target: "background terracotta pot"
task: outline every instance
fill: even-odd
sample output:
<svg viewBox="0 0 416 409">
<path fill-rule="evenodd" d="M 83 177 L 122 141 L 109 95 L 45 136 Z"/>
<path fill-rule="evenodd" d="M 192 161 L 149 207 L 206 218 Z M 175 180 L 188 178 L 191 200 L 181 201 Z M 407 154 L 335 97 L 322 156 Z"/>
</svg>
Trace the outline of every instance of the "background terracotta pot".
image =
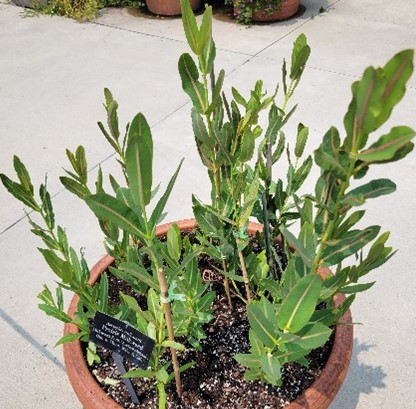
<svg viewBox="0 0 416 409">
<path fill-rule="evenodd" d="M 159 15 L 168 16 L 181 15 L 180 3 L 179 0 L 146 0 L 146 4 L 148 9 L 153 13 Z M 189 0 L 193 11 L 197 10 L 201 4 L 201 0 Z"/>
<path fill-rule="evenodd" d="M 284 20 L 289 18 L 295 15 L 299 8 L 300 4 L 300 0 L 283 0 L 280 8 L 268 15 L 264 10 L 253 11 L 252 20 L 258 22 L 268 22 Z M 239 10 L 235 6 L 234 10 L 234 14 L 239 14 Z"/>
<path fill-rule="evenodd" d="M 353 345 L 353 331 L 351 314 L 349 310 L 341 320 L 344 325 L 338 325 L 335 330 L 334 344 L 329 359 L 320 376 L 301 396 L 291 403 L 284 409 L 325 409 L 329 406 L 342 384 L 346 376 L 351 358 Z M 113 399 L 106 395 L 89 370 L 85 360 L 80 341 L 75 341 L 63 345 L 65 363 L 69 379 L 78 398 L 85 409 L 122 409 Z M 103 272 L 114 262 L 113 258 L 107 255 L 102 258 L 91 270 L 90 284 L 95 283 Z M 197 226 L 195 219 L 189 219 L 176 222 L 182 231 L 194 231 Z M 73 317 L 79 301 L 78 296 L 74 296 L 69 307 L 68 314 Z M 72 324 L 65 324 L 64 334 L 77 333 L 79 328 Z M 172 223 L 157 227 L 156 234 L 161 236 L 166 234 Z M 262 230 L 262 225 L 255 223 L 249 223 L 249 233 L 254 233 Z M 337 306 L 346 299 L 344 295 L 337 295 L 334 300 Z M 329 269 L 324 269 L 320 274 L 325 275 L 329 273 Z"/>
</svg>

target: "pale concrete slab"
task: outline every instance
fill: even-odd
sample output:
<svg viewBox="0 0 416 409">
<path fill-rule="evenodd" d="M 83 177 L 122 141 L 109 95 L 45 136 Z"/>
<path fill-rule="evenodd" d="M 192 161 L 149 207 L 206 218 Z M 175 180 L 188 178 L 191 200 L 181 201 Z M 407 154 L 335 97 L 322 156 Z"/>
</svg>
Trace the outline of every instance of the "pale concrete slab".
<svg viewBox="0 0 416 409">
<path fill-rule="evenodd" d="M 86 247 L 86 257 L 91 266 L 103 254 L 102 235 L 92 214 L 79 199 L 62 190 L 57 178 L 67 164 L 64 147 L 75 149 L 80 142 L 87 148 L 90 169 L 102 162 L 104 174 L 114 173 L 117 165 L 94 122 L 105 119 L 101 105 L 103 87 L 109 87 L 120 104 L 120 123 L 124 124 L 140 110 L 146 114 L 151 125 L 155 143 L 154 182 L 162 181 L 162 190 L 182 157 L 186 158 L 167 209 L 169 213 L 167 221 L 191 217 L 191 192 L 207 201 L 209 194 L 208 178 L 195 149 L 190 120 L 190 105 L 181 88 L 176 66 L 180 53 L 186 50 L 180 20 L 155 21 L 131 16 L 124 10 L 105 12 L 95 23 L 83 24 L 56 17 L 20 18 L 21 9 L 0 1 L 0 172 L 12 173 L 11 156 L 17 152 L 33 172 L 36 186 L 43 180 L 44 173 L 48 172 L 49 185 L 54 194 L 57 222 L 67 228 L 73 248 Z M 262 78 L 270 94 L 280 79 L 281 60 L 290 58 L 291 44 L 300 32 L 306 32 L 312 48 L 311 60 L 293 100 L 299 107 L 287 129 L 288 138 L 300 120 L 311 128 L 309 151 L 313 150 L 330 124 L 342 128 L 342 120 L 350 98 L 350 86 L 368 64 L 380 65 L 402 48 L 415 46 L 416 17 L 409 2 L 398 0 L 393 9 L 389 0 L 341 0 L 335 1 L 303 0 L 308 9 L 303 15 L 284 23 L 256 26 L 249 30 L 231 23 L 214 20 L 214 33 L 218 49 L 217 69 L 224 67 L 227 73 L 225 92 L 233 85 L 246 95 L 256 79 Z M 389 177 L 397 183 L 397 192 L 381 201 L 370 202 L 366 224 L 381 224 L 391 232 L 391 246 L 401 249 L 389 263 L 370 275 L 368 281 L 379 281 L 370 292 L 360 295 L 353 309 L 354 320 L 365 324 L 355 326 L 355 350 L 348 377 L 331 409 L 413 409 L 416 401 L 414 356 L 416 308 L 412 291 L 416 286 L 416 256 L 413 250 L 416 226 L 414 172 L 416 167 L 413 154 L 400 163 L 372 170 L 372 177 Z M 0 341 L 2 356 L 0 371 L 5 375 L 0 385 L 0 406 L 8 408 L 80 408 L 62 368 L 61 349 L 53 349 L 62 325 L 38 311 L 36 295 L 45 283 L 53 285 L 53 279 L 36 248 L 40 242 L 28 234 L 29 228 L 25 221 L 18 222 L 22 215 L 21 206 L 0 189 L 0 255 L 3 261 L 3 279 L 0 291 Z M 386 128 L 398 124 L 407 124 L 415 128 L 416 78 L 414 74 L 408 93 Z M 316 15 L 321 6 L 332 5 L 327 13 Z M 93 170 L 91 174 L 92 183 L 97 170 Z"/>
<path fill-rule="evenodd" d="M 370 12 L 358 14 L 355 8 L 355 3 L 362 3 L 340 1 L 331 7 L 328 12 L 319 15 L 277 43 L 269 47 L 258 55 L 267 58 L 276 58 L 277 51 L 286 50 L 290 51 L 294 39 L 301 33 L 305 33 L 312 48 L 311 57 L 308 64 L 311 68 L 355 76 L 361 76 L 363 69 L 369 65 L 382 66 L 398 52 L 404 49 L 416 47 L 416 30 L 414 26 L 406 23 L 402 24 L 399 18 L 390 19 L 389 11 L 382 14 L 383 6 L 370 8 L 380 12 L 374 14 L 375 18 L 368 18 Z M 408 85 L 416 88 L 416 80 L 413 76 Z"/>
</svg>

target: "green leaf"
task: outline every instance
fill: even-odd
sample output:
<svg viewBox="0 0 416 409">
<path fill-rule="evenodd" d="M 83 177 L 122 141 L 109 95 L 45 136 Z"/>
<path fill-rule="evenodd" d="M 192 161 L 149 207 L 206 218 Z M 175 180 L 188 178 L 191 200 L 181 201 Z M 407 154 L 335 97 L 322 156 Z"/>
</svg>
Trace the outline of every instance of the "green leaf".
<svg viewBox="0 0 416 409">
<path fill-rule="evenodd" d="M 197 364 L 195 363 L 197 362 L 194 361 L 190 362 L 181 366 L 180 365 L 179 372 L 181 373 L 191 368 Z M 174 379 L 174 377 L 175 375 L 173 371 L 169 376 L 168 382 L 169 382 Z"/>
<path fill-rule="evenodd" d="M 38 212 L 41 211 L 37 204 L 32 194 L 26 191 L 24 187 L 8 178 L 5 174 L 0 174 L 0 178 L 4 186 L 8 191 L 11 194 L 25 205 L 29 207 Z"/>
<path fill-rule="evenodd" d="M 416 135 L 415 131 L 408 127 L 404 126 L 399 126 L 391 129 L 390 133 L 381 137 L 378 141 L 365 150 L 360 152 L 356 155 L 354 155 L 355 158 L 365 162 L 387 162 L 393 160 L 398 151 L 405 148 Z"/>
<path fill-rule="evenodd" d="M 196 65 L 192 58 L 189 54 L 185 53 L 180 57 L 178 65 L 180 77 L 181 77 L 183 90 L 188 94 L 192 101 L 194 106 L 199 113 L 204 114 L 208 108 L 207 103 L 206 95 L 206 91 L 203 84 L 198 81 L 199 77 L 199 73 Z"/>
<path fill-rule="evenodd" d="M 134 370 L 131 370 L 122 375 L 123 378 L 152 378 L 155 376 L 155 372 L 150 370 L 138 369 Z"/>
<path fill-rule="evenodd" d="M 341 204 L 347 204 L 353 206 L 358 198 L 360 202 L 371 198 L 375 198 L 384 195 L 390 194 L 396 190 L 396 185 L 391 180 L 387 179 L 377 179 L 371 181 L 366 184 L 352 190 L 346 194 L 345 198 L 342 199 Z"/>
<path fill-rule="evenodd" d="M 318 166 L 325 170 L 332 171 L 337 175 L 344 178 L 348 170 L 349 160 L 347 154 L 340 149 L 340 139 L 338 130 L 332 126 L 324 136 L 322 143 L 318 149 L 314 153 L 315 161 Z"/>
<path fill-rule="evenodd" d="M 148 286 L 157 290 L 159 289 L 159 287 L 157 279 L 147 272 L 145 268 L 135 263 L 127 262 L 119 263 L 118 270 L 125 272 L 148 285 Z"/>
<path fill-rule="evenodd" d="M 107 274 L 105 271 L 101 276 L 100 279 L 100 283 L 99 288 L 100 292 L 99 295 L 99 299 L 100 311 L 106 313 L 108 310 L 108 294 L 109 286 Z"/>
<path fill-rule="evenodd" d="M 300 346 L 306 350 L 311 350 L 319 347 L 323 345 L 329 338 L 332 332 L 330 328 L 323 324 L 318 322 L 319 323 L 315 323 L 307 325 L 301 330 L 296 334 L 301 338 L 296 341 L 296 344 Z"/>
<path fill-rule="evenodd" d="M 60 338 L 54 346 L 54 348 L 62 344 L 72 342 L 76 340 L 78 340 L 86 334 L 82 332 L 81 332 L 75 334 L 69 333 Z"/>
<path fill-rule="evenodd" d="M 234 354 L 234 359 L 239 363 L 244 366 L 251 369 L 259 369 L 261 366 L 261 361 L 260 363 L 261 355 L 259 354 L 244 354 L 240 353 L 235 355 Z"/>
<path fill-rule="evenodd" d="M 260 358 L 261 367 L 264 372 L 268 377 L 268 381 L 275 385 L 279 385 L 281 382 L 281 366 L 278 357 L 274 356 L 270 353 Z"/>
<path fill-rule="evenodd" d="M 353 294 L 358 292 L 362 292 L 372 287 L 375 283 L 376 282 L 372 282 L 370 283 L 351 285 L 344 287 L 340 290 L 341 293 L 346 294 Z"/>
<path fill-rule="evenodd" d="M 413 62 L 414 50 L 409 49 L 400 52 L 393 57 L 383 68 L 383 75 L 386 81 L 383 94 L 382 93 L 383 107 L 377 118 L 377 125 L 378 127 L 385 123 L 390 116 L 392 110 L 404 96 L 407 82 L 411 76 L 413 71 Z"/>
<path fill-rule="evenodd" d="M 167 202 L 171 193 L 184 160 L 183 158 L 179 163 L 178 167 L 170 180 L 164 193 L 159 200 L 152 213 L 149 223 L 153 232 L 156 226 L 159 222 L 162 214 L 165 208 Z"/>
<path fill-rule="evenodd" d="M 140 230 L 138 226 L 140 226 L 140 222 L 133 210 L 117 199 L 105 193 L 99 193 L 99 194 L 87 196 L 85 200 L 87 204 L 99 218 L 110 221 L 118 226 L 122 229 L 138 237 L 143 241 L 146 237 L 145 233 Z"/>
<path fill-rule="evenodd" d="M 206 114 L 209 115 L 213 112 L 219 100 L 220 100 L 221 92 L 224 80 L 225 74 L 225 70 L 221 69 L 216 82 L 212 96 L 212 102 L 207 111 Z"/>
<path fill-rule="evenodd" d="M 248 105 L 246 101 L 236 88 L 232 87 L 232 89 L 231 89 L 234 100 L 239 104 L 246 108 L 247 108 Z"/>
<path fill-rule="evenodd" d="M 356 224 L 361 220 L 365 213 L 365 210 L 361 210 L 359 211 L 353 212 L 342 224 L 337 227 L 334 233 L 333 237 L 334 239 L 338 239 L 344 236 L 349 230 L 352 227 Z"/>
<path fill-rule="evenodd" d="M 239 216 L 239 226 L 245 225 L 248 221 L 252 213 L 254 205 L 256 201 L 259 188 L 260 184 L 259 179 L 257 171 L 252 181 L 247 192 L 244 197 L 244 203 Z"/>
<path fill-rule="evenodd" d="M 349 232 L 342 238 L 325 242 L 326 247 L 323 252 L 322 255 L 323 266 L 329 266 L 337 264 L 347 257 L 355 253 L 377 236 L 380 230 L 380 226 L 371 226 L 363 230 L 354 230 Z"/>
<path fill-rule="evenodd" d="M 202 51 L 202 55 L 199 61 L 201 69 L 201 71 L 207 75 L 211 73 L 216 55 L 216 49 L 215 44 L 212 38 L 211 39 L 203 49 Z"/>
<path fill-rule="evenodd" d="M 45 217 L 45 221 L 50 230 L 53 230 L 55 225 L 55 218 L 54 214 L 50 195 L 46 187 L 46 183 L 45 181 L 45 185 L 41 184 L 40 189 L 40 195 L 42 203 L 42 208 L 44 212 Z"/>
<path fill-rule="evenodd" d="M 179 261 L 181 254 L 182 242 L 181 237 L 180 230 L 177 224 L 173 224 L 169 229 L 167 233 L 167 245 L 169 254 L 175 261 Z"/>
<path fill-rule="evenodd" d="M 60 278 L 65 282 L 68 282 L 68 278 L 67 274 L 70 267 L 68 262 L 58 257 L 54 251 L 47 249 L 38 248 L 47 263 L 53 272 Z"/>
<path fill-rule="evenodd" d="M 20 183 L 24 190 L 32 195 L 33 195 L 34 191 L 33 186 L 31 182 L 30 176 L 25 166 L 17 156 L 15 155 L 13 159 L 14 168 L 18 177 L 20 181 Z"/>
<path fill-rule="evenodd" d="M 167 340 L 165 341 L 163 341 L 161 345 L 167 348 L 173 348 L 180 351 L 184 351 L 185 350 L 185 346 L 182 344 L 178 342 Z"/>
<path fill-rule="evenodd" d="M 306 36 L 304 34 L 300 34 L 295 41 L 293 47 L 291 64 L 290 77 L 291 81 L 299 81 L 300 78 L 303 72 L 310 54 L 311 50 L 307 42 Z"/>
<path fill-rule="evenodd" d="M 48 315 L 65 323 L 71 323 L 72 319 L 64 312 L 53 306 L 44 304 L 39 304 L 38 307 Z"/>
<path fill-rule="evenodd" d="M 59 178 L 63 186 L 70 192 L 74 194 L 80 198 L 80 199 L 84 199 L 86 195 L 88 195 L 91 193 L 87 187 L 78 182 L 73 179 L 68 177 L 63 176 Z"/>
<path fill-rule="evenodd" d="M 276 346 L 276 342 L 277 336 L 274 322 L 266 318 L 259 306 L 254 304 L 249 304 L 247 307 L 247 314 L 250 324 L 251 329 L 255 332 L 256 336 L 269 348 L 273 348 Z"/>
<path fill-rule="evenodd" d="M 185 32 L 186 39 L 191 49 L 194 53 L 198 55 L 199 47 L 198 41 L 199 37 L 199 31 L 195 17 L 189 2 L 188 0 L 180 0 L 183 27 Z"/>
<path fill-rule="evenodd" d="M 296 333 L 302 329 L 309 321 L 316 307 L 317 302 L 319 298 L 322 282 L 321 278 L 316 274 L 310 274 L 300 279 L 296 285 L 292 289 L 287 297 L 283 302 L 277 316 L 277 321 L 278 325 L 281 330 Z"/>
<path fill-rule="evenodd" d="M 250 128 L 246 128 L 242 136 L 241 142 L 240 153 L 239 158 L 240 162 L 247 162 L 252 159 L 254 153 L 255 145 L 255 136 Z"/>
<path fill-rule="evenodd" d="M 198 35 L 197 44 L 197 55 L 200 56 L 205 48 L 209 46 L 209 42 L 212 41 L 212 6 L 208 6 L 204 11 L 200 28 Z M 209 74 L 206 71 L 205 74 Z"/>
<path fill-rule="evenodd" d="M 139 113 L 133 120 L 129 128 L 128 135 L 128 139 L 126 151 L 126 169 L 129 181 L 129 187 L 132 193 L 133 200 L 136 204 L 140 205 L 143 211 L 149 203 L 151 198 L 152 182 L 152 170 L 153 148 L 153 143 L 150 128 L 143 114 Z"/>
<path fill-rule="evenodd" d="M 296 138 L 295 153 L 296 158 L 300 158 L 303 154 L 306 144 L 309 132 L 309 128 L 304 126 L 301 122 L 298 126 L 297 139 Z"/>
<path fill-rule="evenodd" d="M 305 247 L 304 243 L 299 239 L 298 239 L 285 227 L 281 225 L 280 230 L 282 234 L 288 242 L 295 250 L 299 255 L 308 267 L 312 267 L 312 262 L 314 255 L 313 248 L 309 247 Z"/>
</svg>

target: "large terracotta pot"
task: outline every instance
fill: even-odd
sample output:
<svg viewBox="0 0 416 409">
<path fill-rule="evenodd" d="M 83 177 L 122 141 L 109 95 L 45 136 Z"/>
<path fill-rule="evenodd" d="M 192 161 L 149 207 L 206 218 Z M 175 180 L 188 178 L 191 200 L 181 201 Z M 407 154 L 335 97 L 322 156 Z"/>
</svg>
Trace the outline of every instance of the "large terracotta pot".
<svg viewBox="0 0 416 409">
<path fill-rule="evenodd" d="M 181 11 L 180 4 L 179 0 L 146 0 L 146 4 L 148 9 L 153 13 L 158 15 L 169 16 L 181 15 Z M 193 11 L 197 10 L 201 4 L 201 0 L 189 0 L 191 7 Z"/>
<path fill-rule="evenodd" d="M 253 11 L 252 20 L 258 22 L 270 22 L 284 20 L 289 18 L 295 15 L 298 11 L 300 4 L 300 0 L 283 0 L 281 6 L 276 10 L 269 14 L 264 10 Z M 238 16 L 239 12 L 238 7 L 234 7 L 234 14 Z"/>
<path fill-rule="evenodd" d="M 345 325 L 340 325 L 336 327 L 333 347 L 327 363 L 318 379 L 298 398 L 284 409 L 327 409 L 343 382 L 347 373 L 352 353 L 353 339 L 352 319 L 349 310 L 341 320 Z M 64 358 L 69 379 L 84 409 L 122 409 L 111 397 L 107 396 L 90 372 L 85 361 L 80 341 L 73 342 L 64 344 Z M 101 274 L 114 262 L 113 258 L 107 255 L 102 258 L 91 270 L 90 284 L 96 282 Z M 176 222 L 182 231 L 194 231 L 197 226 L 195 219 L 189 219 Z M 70 304 L 68 312 L 70 316 L 74 315 L 79 300 L 78 296 L 74 296 Z M 165 235 L 172 224 L 166 224 L 158 227 L 156 231 L 156 235 Z M 72 324 L 65 324 L 64 334 L 75 333 L 79 330 Z M 262 228 L 261 224 L 249 223 L 249 233 L 254 233 Z M 334 304 L 338 305 L 344 301 L 345 295 L 336 295 Z M 321 272 L 324 276 L 329 270 Z"/>
</svg>

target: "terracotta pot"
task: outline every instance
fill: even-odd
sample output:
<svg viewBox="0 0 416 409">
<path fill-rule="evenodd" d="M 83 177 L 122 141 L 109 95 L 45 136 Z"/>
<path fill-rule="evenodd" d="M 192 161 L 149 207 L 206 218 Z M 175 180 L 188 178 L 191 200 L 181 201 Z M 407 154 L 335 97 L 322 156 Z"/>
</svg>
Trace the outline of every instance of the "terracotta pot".
<svg viewBox="0 0 416 409">
<path fill-rule="evenodd" d="M 252 20 L 258 22 L 270 22 L 284 20 L 289 18 L 295 15 L 299 8 L 300 4 L 300 0 L 283 0 L 282 4 L 281 4 L 280 8 L 269 14 L 264 10 L 253 11 Z M 236 7 L 234 7 L 234 14 L 237 15 L 239 14 L 239 9 Z"/>
<path fill-rule="evenodd" d="M 353 332 L 351 315 L 349 310 L 341 320 L 345 325 L 340 325 L 336 327 L 333 347 L 327 363 L 318 379 L 298 398 L 284 409 L 327 409 L 343 382 L 347 373 L 352 353 L 353 341 Z M 84 357 L 80 341 L 75 341 L 63 345 L 65 363 L 69 379 L 79 400 L 85 409 L 122 409 L 113 399 L 106 395 L 89 370 Z M 91 270 L 90 284 L 95 283 L 103 272 L 114 262 L 113 258 L 107 255 L 102 258 Z M 182 231 L 190 231 L 195 229 L 197 225 L 195 219 L 189 219 L 176 222 Z M 77 308 L 79 297 L 74 296 L 69 307 L 68 313 L 72 318 Z M 65 323 L 64 334 L 79 332 L 77 326 Z M 157 236 L 166 234 L 171 224 L 166 224 L 158 227 L 156 231 Z M 254 233 L 261 230 L 262 226 L 256 223 L 249 223 L 249 233 Z M 344 295 L 337 295 L 334 300 L 337 306 L 346 299 Z M 323 269 L 321 276 L 330 273 L 328 269 Z"/>
<path fill-rule="evenodd" d="M 146 4 L 148 9 L 153 13 L 158 15 L 169 16 L 181 15 L 181 11 L 180 4 L 179 0 L 146 0 Z M 189 0 L 191 6 L 193 11 L 197 10 L 201 4 L 201 0 Z"/>
</svg>

